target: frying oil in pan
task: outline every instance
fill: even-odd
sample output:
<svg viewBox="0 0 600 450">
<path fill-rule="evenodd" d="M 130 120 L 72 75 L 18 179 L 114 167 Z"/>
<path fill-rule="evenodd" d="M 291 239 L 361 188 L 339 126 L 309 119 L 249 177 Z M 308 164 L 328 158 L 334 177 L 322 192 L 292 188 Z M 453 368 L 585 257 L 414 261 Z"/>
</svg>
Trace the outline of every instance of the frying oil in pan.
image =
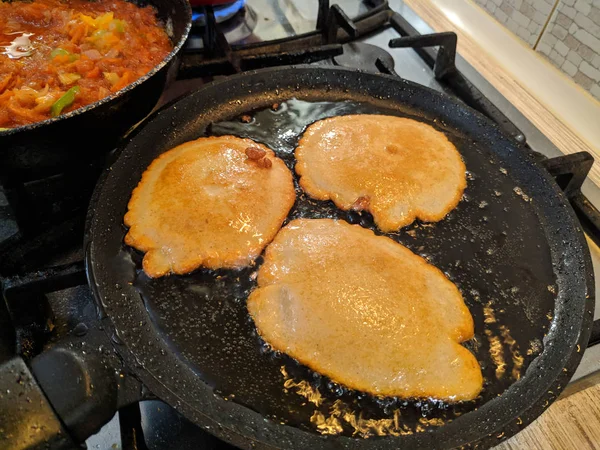
<svg viewBox="0 0 600 450">
<path fill-rule="evenodd" d="M 429 224 L 417 222 L 388 236 L 420 255 L 439 268 L 459 287 L 475 321 L 475 338 L 465 344 L 477 357 L 485 379 L 483 392 L 476 401 L 453 404 L 427 399 L 406 400 L 395 398 L 378 398 L 347 389 L 299 364 L 284 354 L 274 352 L 260 339 L 246 309 L 246 299 L 255 286 L 255 273 L 263 260 L 259 257 L 254 266 L 241 270 L 198 271 L 186 276 L 172 276 L 151 280 L 141 271 L 141 255 L 125 247 L 122 252 L 132 256 L 136 269 L 131 281 L 141 293 L 154 324 L 171 344 L 173 350 L 185 358 L 195 367 L 200 378 L 213 387 L 216 394 L 249 407 L 274 421 L 322 433 L 361 437 L 409 434 L 440 426 L 500 395 L 523 375 L 530 363 L 542 349 L 542 341 L 550 323 L 556 293 L 548 246 L 534 224 L 539 223 L 526 192 L 516 185 L 507 171 L 497 163 L 492 152 L 476 146 L 457 132 L 432 123 L 448 135 L 460 151 L 468 169 L 468 186 L 458 207 L 439 223 Z M 227 122 L 213 123 L 206 135 L 232 135 L 251 138 L 272 148 L 293 172 L 295 162 L 293 152 L 299 137 L 308 124 L 326 117 L 355 113 L 395 114 L 367 104 L 347 102 L 310 103 L 293 99 L 274 107 L 248 113 L 251 119 L 236 117 Z M 296 176 L 297 200 L 287 220 L 303 217 L 340 219 L 369 228 L 380 234 L 369 214 L 339 211 L 332 203 L 312 200 L 299 189 Z"/>
</svg>

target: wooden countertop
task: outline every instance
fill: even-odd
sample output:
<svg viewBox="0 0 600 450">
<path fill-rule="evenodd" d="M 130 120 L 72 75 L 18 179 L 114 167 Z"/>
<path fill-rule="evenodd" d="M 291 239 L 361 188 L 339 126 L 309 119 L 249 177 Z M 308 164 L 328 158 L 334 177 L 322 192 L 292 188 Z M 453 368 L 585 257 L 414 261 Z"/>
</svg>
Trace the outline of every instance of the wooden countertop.
<svg viewBox="0 0 600 450">
<path fill-rule="evenodd" d="M 405 3 L 436 31 L 455 31 L 458 36 L 458 50 L 461 56 L 483 75 L 488 81 L 541 131 L 565 154 L 583 151 L 595 152 L 567 126 L 559 120 L 540 102 L 533 96 L 472 38 L 457 27 L 429 0 L 404 0 Z M 561 450 L 570 449 L 600 449 L 600 385 L 594 385 L 569 396 L 558 400 L 532 424 L 518 434 L 496 447 L 496 450 L 551 449 Z M 600 165 L 596 163 L 590 176 L 596 183 L 600 184 Z"/>
<path fill-rule="evenodd" d="M 550 406 L 546 412 L 533 423 L 518 434 L 496 447 L 495 450 L 535 450 L 600 449 L 600 386 L 596 385 L 564 398 L 560 399 Z"/>
</svg>

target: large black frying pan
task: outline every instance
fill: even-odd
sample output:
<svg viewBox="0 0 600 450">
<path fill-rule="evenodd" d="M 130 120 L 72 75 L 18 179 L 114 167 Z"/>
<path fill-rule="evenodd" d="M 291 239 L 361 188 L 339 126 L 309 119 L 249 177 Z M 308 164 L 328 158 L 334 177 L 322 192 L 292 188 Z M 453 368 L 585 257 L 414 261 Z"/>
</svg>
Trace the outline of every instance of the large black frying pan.
<svg viewBox="0 0 600 450">
<path fill-rule="evenodd" d="M 118 92 L 101 100 L 58 117 L 0 132 L 0 177 L 26 179 L 62 172 L 71 168 L 77 168 L 112 149 L 117 141 L 124 133 L 148 114 L 157 103 L 164 89 L 176 76 L 184 44 L 191 28 L 191 8 L 187 0 L 135 0 L 134 3 L 144 6 L 151 5 L 156 8 L 158 17 L 165 26 L 174 48 L 162 61 L 147 74 Z"/>
<path fill-rule="evenodd" d="M 594 302 L 592 269 L 585 238 L 567 200 L 551 177 L 487 119 L 457 101 L 422 86 L 392 77 L 335 68 L 299 66 L 249 72 L 212 83 L 155 114 L 131 137 L 98 186 L 91 205 L 86 242 L 86 258 L 89 281 L 103 316 L 103 325 L 129 369 L 154 393 L 207 431 L 240 447 L 317 448 L 440 448 L 470 445 L 490 446 L 515 433 L 536 418 L 557 397 L 578 364 L 589 335 Z M 238 271 L 198 271 L 187 276 L 172 276 L 151 280 L 140 270 L 141 255 L 123 245 L 123 220 L 130 194 L 151 161 L 163 152 L 186 141 L 210 134 L 233 134 L 256 139 L 270 146 L 293 169 L 293 148 L 306 125 L 327 116 L 351 113 L 373 113 L 415 117 L 444 131 L 460 150 L 469 172 L 468 186 L 461 204 L 441 222 L 432 225 L 417 223 L 388 236 L 427 258 L 448 275 L 461 290 L 475 320 L 476 338 L 467 345 L 478 357 L 485 379 L 484 391 L 476 401 L 453 405 L 427 400 L 406 402 L 396 399 L 379 399 L 343 388 L 281 354 L 274 354 L 262 343 L 246 310 L 245 299 L 254 285 L 251 275 L 255 268 Z M 400 411 L 398 435 L 365 437 L 341 418 L 343 433 L 324 437 L 310 420 L 318 410 L 327 418 L 337 399 L 358 419 L 385 420 Z M 298 189 L 298 199 L 289 217 L 334 217 L 377 230 L 369 215 L 338 211 L 330 202 L 311 201 Z M 306 380 L 326 398 L 319 408 L 305 399 L 294 385 Z M 250 113 L 255 119 L 246 125 L 238 118 Z M 283 367 L 291 381 L 284 387 Z"/>
</svg>

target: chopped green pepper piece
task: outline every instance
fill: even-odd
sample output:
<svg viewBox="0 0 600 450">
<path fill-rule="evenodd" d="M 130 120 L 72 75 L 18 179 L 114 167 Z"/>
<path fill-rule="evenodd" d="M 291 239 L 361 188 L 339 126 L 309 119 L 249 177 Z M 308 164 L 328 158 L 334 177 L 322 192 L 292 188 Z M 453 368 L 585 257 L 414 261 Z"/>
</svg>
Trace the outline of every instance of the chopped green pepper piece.
<svg viewBox="0 0 600 450">
<path fill-rule="evenodd" d="M 51 106 L 51 116 L 56 117 L 60 115 L 63 109 L 71 105 L 75 100 L 76 94 L 80 92 L 79 86 L 75 86 L 71 88 L 62 96 Z"/>
<path fill-rule="evenodd" d="M 8 128 L 0 128 L 0 132 L 4 131 L 8 131 L 10 129 Z"/>
<path fill-rule="evenodd" d="M 50 56 L 53 58 L 59 55 L 69 55 L 71 54 L 67 51 L 61 48 L 56 48 L 51 52 Z"/>
<path fill-rule="evenodd" d="M 119 33 L 124 33 L 125 31 L 125 29 L 123 21 L 118 19 L 115 19 L 111 21 L 109 28 L 109 29 L 113 30 L 113 29 Z"/>
<path fill-rule="evenodd" d="M 108 32 L 105 30 L 97 30 L 93 32 L 91 36 L 93 38 L 100 38 L 106 34 Z"/>
</svg>

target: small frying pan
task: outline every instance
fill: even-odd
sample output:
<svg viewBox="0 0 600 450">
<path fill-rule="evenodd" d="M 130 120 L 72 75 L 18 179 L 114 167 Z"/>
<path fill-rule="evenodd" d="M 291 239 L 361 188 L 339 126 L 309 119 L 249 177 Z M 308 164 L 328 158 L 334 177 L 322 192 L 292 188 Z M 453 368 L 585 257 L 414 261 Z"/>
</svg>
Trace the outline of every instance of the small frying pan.
<svg viewBox="0 0 600 450">
<path fill-rule="evenodd" d="M 468 445 L 491 446 L 514 434 L 536 418 L 557 397 L 578 364 L 589 335 L 594 303 L 592 266 L 585 239 L 569 203 L 551 176 L 487 119 L 449 96 L 397 78 L 337 68 L 298 66 L 250 72 L 210 84 L 155 114 L 131 137 L 98 186 L 91 204 L 85 248 L 88 278 L 101 312 L 103 326 L 127 366 L 153 393 L 210 433 L 243 448 L 448 448 Z M 324 117 L 352 113 L 389 114 L 421 120 L 445 132 L 458 148 L 469 170 L 466 194 L 457 208 L 438 224 L 416 223 L 388 236 L 413 250 L 441 269 L 460 288 L 475 320 L 476 338 L 468 344 L 479 361 L 486 382 L 478 400 L 454 405 L 424 399 L 412 401 L 373 397 L 341 387 L 283 355 L 270 351 L 261 341 L 246 310 L 245 299 L 255 285 L 252 277 L 255 267 L 239 271 L 197 271 L 189 275 L 149 279 L 141 270 L 141 255 L 123 245 L 123 219 L 131 192 L 153 158 L 179 144 L 206 135 L 231 134 L 252 138 L 269 146 L 294 170 L 293 149 L 305 126 Z M 370 215 L 339 211 L 329 202 L 315 202 L 297 189 L 297 201 L 289 217 L 332 217 L 377 230 Z M 320 405 L 309 402 L 301 386 L 318 391 L 324 399 Z M 320 426 L 319 414 L 340 423 L 341 430 Z M 238 120 L 245 113 L 254 117 L 249 124 Z"/>
<path fill-rule="evenodd" d="M 144 76 L 117 92 L 108 96 L 101 100 L 57 117 L 0 132 L 0 176 L 11 180 L 17 176 L 23 179 L 33 179 L 84 166 L 88 162 L 114 148 L 116 141 L 135 124 L 144 118 L 156 105 L 163 91 L 176 77 L 186 40 L 191 29 L 192 13 L 188 0 L 141 0 L 134 3 L 144 6 L 150 5 L 156 8 L 158 18 L 163 23 L 173 45 L 173 49 L 160 63 Z"/>
</svg>

